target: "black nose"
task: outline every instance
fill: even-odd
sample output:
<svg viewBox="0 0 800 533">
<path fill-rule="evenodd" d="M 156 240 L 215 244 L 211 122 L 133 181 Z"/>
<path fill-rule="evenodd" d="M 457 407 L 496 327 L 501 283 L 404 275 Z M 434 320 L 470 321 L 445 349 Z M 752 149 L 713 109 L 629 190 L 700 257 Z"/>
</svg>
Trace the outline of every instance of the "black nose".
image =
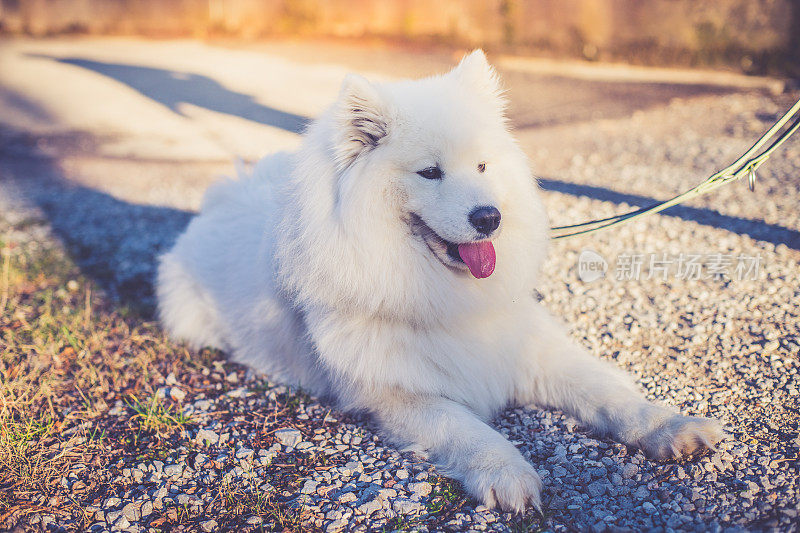
<svg viewBox="0 0 800 533">
<path fill-rule="evenodd" d="M 501 215 L 498 209 L 493 206 L 484 206 L 476 208 L 469 216 L 469 219 L 472 225 L 481 233 L 487 236 L 497 229 L 500 223 Z"/>
</svg>

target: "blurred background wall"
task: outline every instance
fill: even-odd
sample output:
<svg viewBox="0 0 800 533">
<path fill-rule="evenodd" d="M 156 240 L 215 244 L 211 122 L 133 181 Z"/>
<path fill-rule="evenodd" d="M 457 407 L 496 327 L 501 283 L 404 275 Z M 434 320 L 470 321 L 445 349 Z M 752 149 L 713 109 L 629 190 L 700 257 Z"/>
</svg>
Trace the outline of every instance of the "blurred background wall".
<svg viewBox="0 0 800 533">
<path fill-rule="evenodd" d="M 747 72 L 800 76 L 800 0 L 375 0 L 0 0 L 0 32 L 41 36 L 66 33 L 139 35 L 159 37 L 172 36 L 256 38 L 273 37 L 302 37 L 375 38 L 455 46 L 481 46 L 490 50 L 565 57 L 655 65 L 724 66 Z"/>
</svg>

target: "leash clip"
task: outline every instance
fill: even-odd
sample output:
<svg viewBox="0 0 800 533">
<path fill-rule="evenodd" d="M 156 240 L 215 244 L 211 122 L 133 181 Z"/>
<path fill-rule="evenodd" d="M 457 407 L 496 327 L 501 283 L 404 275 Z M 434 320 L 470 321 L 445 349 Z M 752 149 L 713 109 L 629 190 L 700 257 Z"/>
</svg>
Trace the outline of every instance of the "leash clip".
<svg viewBox="0 0 800 533">
<path fill-rule="evenodd" d="M 748 178 L 748 185 L 751 192 L 754 192 L 755 183 L 756 175 L 755 170 L 753 167 L 750 171 Z"/>
</svg>

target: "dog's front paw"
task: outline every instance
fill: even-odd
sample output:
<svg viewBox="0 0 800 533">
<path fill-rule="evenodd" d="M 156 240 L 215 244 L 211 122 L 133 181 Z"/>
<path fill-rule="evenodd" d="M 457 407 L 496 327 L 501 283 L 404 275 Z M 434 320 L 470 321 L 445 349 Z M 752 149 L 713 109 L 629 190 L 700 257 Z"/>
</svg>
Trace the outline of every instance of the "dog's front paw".
<svg viewBox="0 0 800 533">
<path fill-rule="evenodd" d="M 676 414 L 666 420 L 636 443 L 650 459 L 663 460 L 682 457 L 703 448 L 715 449 L 715 445 L 724 438 L 725 433 L 720 422 L 715 419 L 685 416 Z"/>
<path fill-rule="evenodd" d="M 517 513 L 522 512 L 529 504 L 541 511 L 541 495 L 542 481 L 532 466 L 520 456 L 510 462 L 501 458 L 488 456 L 481 466 L 469 472 L 464 480 L 465 487 L 469 493 L 489 508 L 498 507 L 505 511 L 509 511 Z"/>
</svg>

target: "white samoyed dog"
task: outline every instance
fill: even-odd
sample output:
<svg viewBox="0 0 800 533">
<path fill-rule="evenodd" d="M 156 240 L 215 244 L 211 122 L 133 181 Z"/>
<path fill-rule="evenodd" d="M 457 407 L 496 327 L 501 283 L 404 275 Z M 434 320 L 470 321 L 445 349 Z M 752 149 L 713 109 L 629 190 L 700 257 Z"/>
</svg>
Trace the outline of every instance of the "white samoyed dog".
<svg viewBox="0 0 800 533">
<path fill-rule="evenodd" d="M 269 155 L 258 163 L 250 177 L 220 182 L 207 191 L 200 213 L 160 263 L 157 286 L 160 316 L 170 334 L 195 346 L 214 346 L 227 352 L 232 359 L 283 382 L 335 400 L 342 409 L 370 412 L 387 437 L 399 446 L 422 453 L 482 503 L 514 511 L 540 505 L 541 479 L 517 449 L 488 423 L 494 414 L 510 405 L 533 405 L 563 410 L 595 432 L 643 450 L 650 458 L 665 459 L 712 446 L 724 436 L 719 421 L 682 415 L 669 408 L 646 401 L 624 372 L 580 349 L 531 294 L 548 245 L 548 222 L 527 159 L 509 132 L 499 79 L 481 51 L 474 51 L 447 74 L 414 81 L 374 84 L 355 74 L 346 77 L 337 101 L 309 127 L 298 152 Z"/>
</svg>

